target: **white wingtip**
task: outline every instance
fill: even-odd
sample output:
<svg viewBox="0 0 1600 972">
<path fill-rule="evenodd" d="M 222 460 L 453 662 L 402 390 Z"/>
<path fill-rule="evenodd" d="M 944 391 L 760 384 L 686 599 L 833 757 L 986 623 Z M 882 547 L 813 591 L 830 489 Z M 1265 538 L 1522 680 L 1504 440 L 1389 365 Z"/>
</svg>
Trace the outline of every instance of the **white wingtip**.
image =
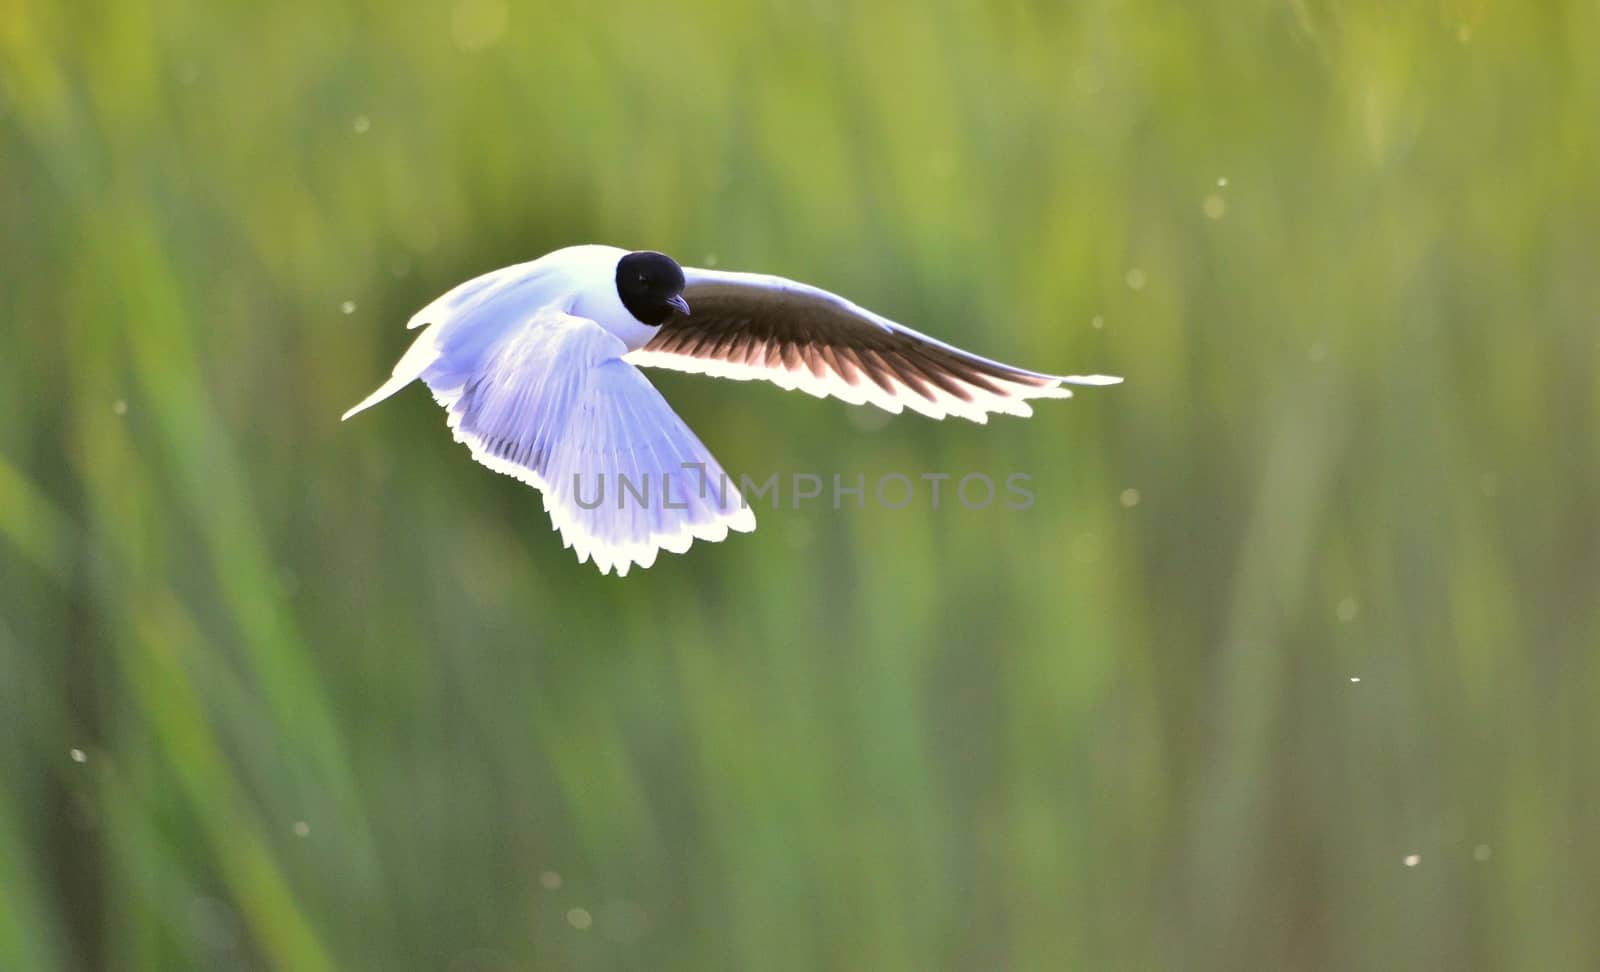
<svg viewBox="0 0 1600 972">
<path fill-rule="evenodd" d="M 414 376 L 404 376 L 396 375 L 370 395 L 341 416 L 341 422 L 345 421 L 362 411 L 386 399 L 414 380 Z"/>
<path fill-rule="evenodd" d="M 1124 380 L 1121 376 L 1098 375 L 1084 375 L 1080 376 L 1062 376 L 1058 379 L 1064 383 L 1091 386 L 1106 386 L 1120 384 Z"/>
<path fill-rule="evenodd" d="M 437 344 L 438 328 L 431 327 L 420 333 L 393 369 L 392 376 L 374 392 L 343 415 L 341 421 L 347 420 L 354 415 L 390 397 L 418 378 L 434 363 L 439 360 L 441 354 Z"/>
</svg>

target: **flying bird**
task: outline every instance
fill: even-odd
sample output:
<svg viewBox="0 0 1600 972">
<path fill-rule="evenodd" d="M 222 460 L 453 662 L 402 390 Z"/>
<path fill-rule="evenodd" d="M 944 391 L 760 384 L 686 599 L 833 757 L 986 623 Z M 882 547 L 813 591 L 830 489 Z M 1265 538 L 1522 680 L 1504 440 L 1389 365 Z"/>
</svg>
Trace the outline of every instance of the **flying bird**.
<svg viewBox="0 0 1600 972">
<path fill-rule="evenodd" d="M 975 355 L 888 320 L 833 293 L 782 277 L 684 267 L 660 252 L 581 244 L 463 282 L 416 313 L 406 326 L 423 329 L 382 386 L 342 416 L 347 420 L 420 378 L 447 413 L 448 426 L 478 462 L 537 488 L 564 545 L 605 573 L 652 566 L 660 549 L 682 554 L 695 539 L 715 542 L 755 528 L 754 515 L 715 459 L 638 368 L 657 367 L 739 380 L 764 379 L 781 387 L 899 412 L 907 408 L 939 420 L 949 415 L 984 423 L 990 413 L 1030 416 L 1029 399 L 1071 397 L 1065 384 L 1108 385 L 1122 380 L 1108 375 L 1058 376 L 1025 370 Z"/>
</svg>

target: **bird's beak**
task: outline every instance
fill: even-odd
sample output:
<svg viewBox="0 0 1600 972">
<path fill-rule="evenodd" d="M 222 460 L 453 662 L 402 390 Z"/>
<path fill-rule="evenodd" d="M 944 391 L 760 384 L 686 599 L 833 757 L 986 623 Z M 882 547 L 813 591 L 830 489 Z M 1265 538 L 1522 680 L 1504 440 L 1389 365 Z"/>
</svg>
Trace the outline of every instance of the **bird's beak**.
<svg viewBox="0 0 1600 972">
<path fill-rule="evenodd" d="M 680 294 L 668 299 L 667 303 L 685 317 L 690 316 L 690 309 L 686 300 Z"/>
</svg>

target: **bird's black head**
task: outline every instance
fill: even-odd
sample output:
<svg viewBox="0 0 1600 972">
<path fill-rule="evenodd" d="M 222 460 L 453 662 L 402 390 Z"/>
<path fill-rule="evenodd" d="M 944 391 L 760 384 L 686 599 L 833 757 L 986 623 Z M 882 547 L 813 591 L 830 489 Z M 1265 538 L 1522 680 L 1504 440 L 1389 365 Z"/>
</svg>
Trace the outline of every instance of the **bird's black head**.
<svg viewBox="0 0 1600 972">
<path fill-rule="evenodd" d="M 685 278 L 681 268 L 672 258 L 655 251 L 640 251 L 627 254 L 619 260 L 616 273 L 616 284 L 619 297 L 627 310 L 637 319 L 647 325 L 660 325 L 675 313 L 689 315 L 689 307 L 681 295 L 685 285 Z"/>
</svg>

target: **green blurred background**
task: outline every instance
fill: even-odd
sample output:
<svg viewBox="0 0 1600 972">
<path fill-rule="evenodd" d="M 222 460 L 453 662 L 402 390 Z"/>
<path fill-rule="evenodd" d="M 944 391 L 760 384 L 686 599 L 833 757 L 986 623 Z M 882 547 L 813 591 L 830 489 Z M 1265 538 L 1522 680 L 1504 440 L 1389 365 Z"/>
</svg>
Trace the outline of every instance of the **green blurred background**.
<svg viewBox="0 0 1600 972">
<path fill-rule="evenodd" d="M 1600 6 L 1592 2 L 884 3 L 447 3 L 406 15 L 375 1 L 279 5 L 11 0 L 0 7 L 0 828 L 0 969 L 1580 969 L 1600 962 Z M 388 375 L 412 311 L 467 276 L 587 240 L 669 251 L 685 262 L 800 276 L 974 350 L 1044 370 L 1124 374 L 1128 383 L 986 426 L 881 415 L 763 387 L 657 372 L 650 377 L 732 471 L 1031 473 L 1031 511 L 759 509 L 760 530 L 616 580 L 563 551 L 533 493 L 470 462 L 420 389 L 344 426 L 336 418 Z"/>
</svg>

